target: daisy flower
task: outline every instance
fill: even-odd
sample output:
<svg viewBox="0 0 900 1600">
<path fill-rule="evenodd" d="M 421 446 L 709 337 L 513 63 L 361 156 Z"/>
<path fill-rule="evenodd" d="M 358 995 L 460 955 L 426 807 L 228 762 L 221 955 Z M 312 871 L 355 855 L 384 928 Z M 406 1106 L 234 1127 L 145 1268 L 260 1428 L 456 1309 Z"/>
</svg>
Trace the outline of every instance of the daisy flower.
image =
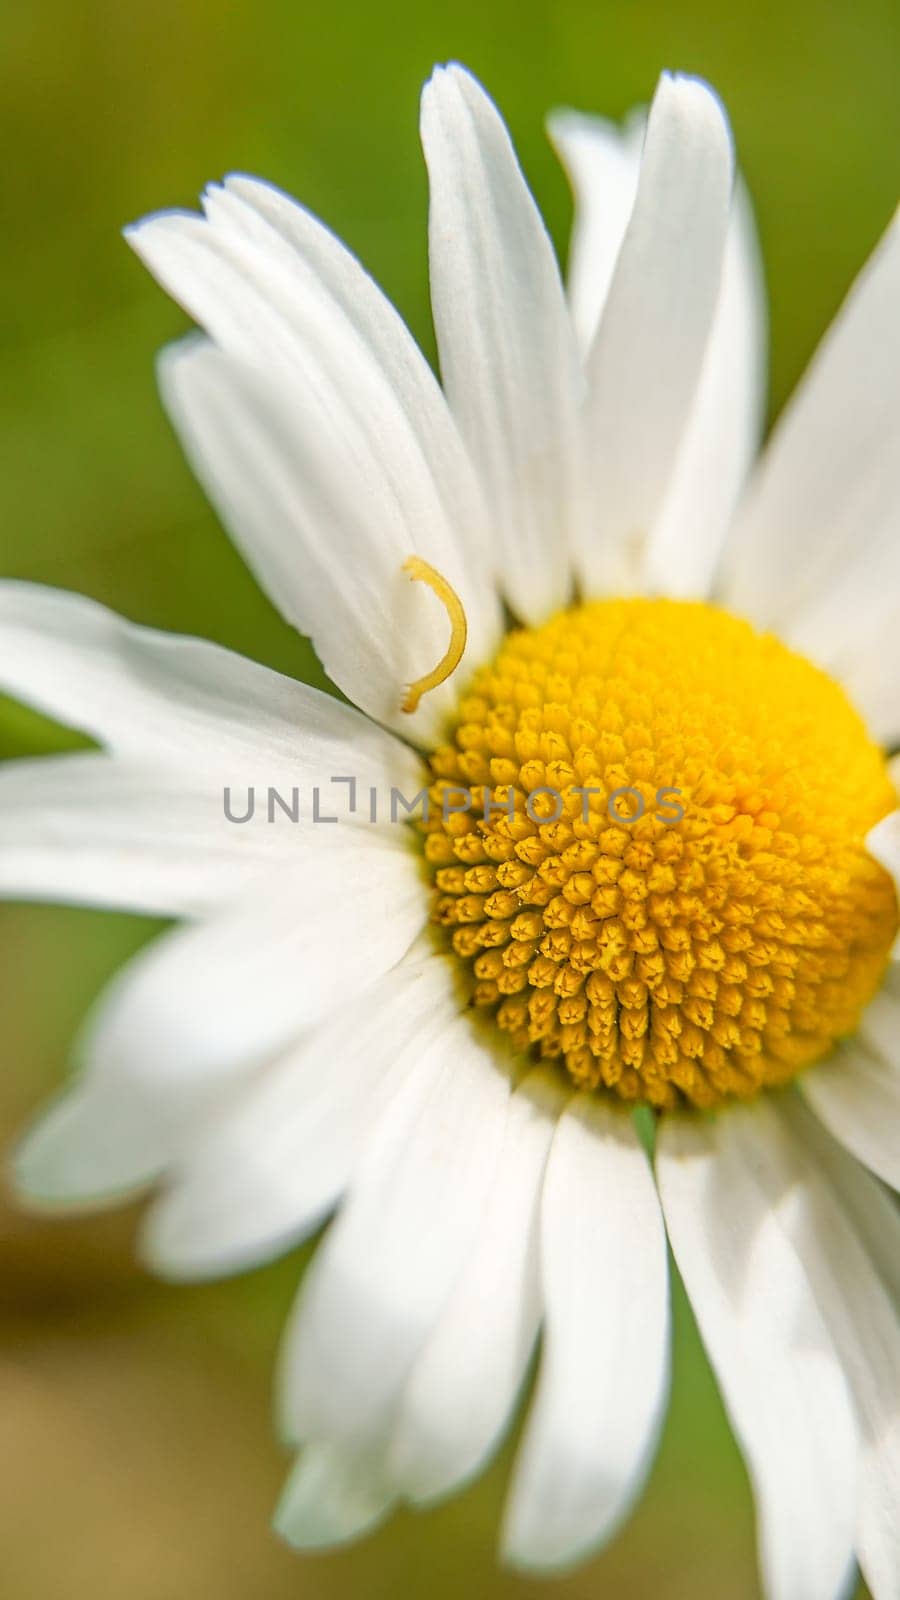
<svg viewBox="0 0 900 1600">
<path fill-rule="evenodd" d="M 93 1205 L 153 1185 L 141 1246 L 151 1266 L 178 1279 L 239 1270 L 297 1243 L 336 1212 L 304 1282 L 283 1343 L 280 1422 L 298 1451 L 276 1524 L 297 1547 L 358 1537 L 403 1499 L 424 1505 L 458 1488 L 485 1466 L 512 1420 L 540 1339 L 536 1381 L 505 1509 L 503 1556 L 529 1570 L 567 1568 L 610 1536 L 642 1487 L 665 1408 L 669 1364 L 668 1239 L 753 1482 L 764 1588 L 771 1600 L 829 1600 L 845 1592 L 857 1559 L 877 1600 L 900 1596 L 899 1218 L 886 1188 L 900 1178 L 900 974 L 894 964 L 900 829 L 891 746 L 899 741 L 900 229 L 895 221 L 855 286 L 757 465 L 766 338 L 754 227 L 721 105 L 700 81 L 664 76 L 649 111 L 621 127 L 566 112 L 549 129 L 577 197 L 568 292 L 500 117 L 478 84 L 458 66 L 435 72 L 422 97 L 432 295 L 443 390 L 392 308 L 357 262 L 311 214 L 266 183 L 238 175 L 206 192 L 202 216 L 167 211 L 128 230 L 131 246 L 204 331 L 163 353 L 161 391 L 193 466 L 262 585 L 314 647 L 348 705 L 206 643 L 137 628 L 84 599 L 12 582 L 0 590 L 0 682 L 8 692 L 94 737 L 99 751 L 7 765 L 0 776 L 3 892 L 135 909 L 181 920 L 118 976 L 79 1040 L 80 1075 L 21 1145 L 16 1180 L 33 1202 Z M 314 826 L 327 811 L 326 792 L 347 799 L 339 824 Z M 249 815 L 248 790 L 268 795 L 271 818 Z"/>
</svg>

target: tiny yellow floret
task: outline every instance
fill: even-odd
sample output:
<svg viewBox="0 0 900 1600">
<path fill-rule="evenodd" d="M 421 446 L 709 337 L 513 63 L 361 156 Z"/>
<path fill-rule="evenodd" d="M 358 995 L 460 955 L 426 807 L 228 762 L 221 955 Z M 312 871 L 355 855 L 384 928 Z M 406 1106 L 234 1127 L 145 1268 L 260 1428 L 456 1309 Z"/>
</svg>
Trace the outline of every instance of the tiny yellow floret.
<svg viewBox="0 0 900 1600">
<path fill-rule="evenodd" d="M 710 1106 L 784 1082 L 851 1032 L 882 979 L 899 921 L 892 879 L 864 849 L 868 830 L 897 803 L 884 758 L 841 688 L 825 672 L 743 621 L 703 603 L 631 599 L 593 602 L 562 612 L 540 627 L 515 631 L 466 687 L 450 738 L 431 758 L 430 815 L 421 827 L 435 891 L 432 915 L 468 982 L 471 999 L 525 1052 L 561 1063 L 575 1084 L 659 1107 Z M 473 797 L 469 811 L 458 810 L 460 789 Z"/>
<path fill-rule="evenodd" d="M 450 641 L 444 655 L 432 671 L 410 684 L 401 708 L 404 713 L 415 713 L 423 695 L 443 683 L 457 669 L 465 650 L 467 635 L 467 619 L 460 599 L 448 581 L 432 566 L 420 557 L 412 556 L 403 563 L 402 570 L 408 573 L 411 579 L 425 582 L 443 603 L 447 611 L 451 627 Z"/>
</svg>

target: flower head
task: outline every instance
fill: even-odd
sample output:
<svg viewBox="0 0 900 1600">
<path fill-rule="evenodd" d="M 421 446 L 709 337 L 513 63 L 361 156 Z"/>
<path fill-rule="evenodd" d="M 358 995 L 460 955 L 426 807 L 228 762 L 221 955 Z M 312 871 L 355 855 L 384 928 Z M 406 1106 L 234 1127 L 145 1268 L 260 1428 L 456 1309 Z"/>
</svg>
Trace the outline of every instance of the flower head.
<svg viewBox="0 0 900 1600">
<path fill-rule="evenodd" d="M 137 629 L 88 602 L 19 584 L 0 587 L 0 684 L 97 739 L 103 752 L 7 766 L 0 776 L 3 891 L 163 912 L 183 920 L 120 975 L 81 1037 L 81 1077 L 22 1144 L 17 1180 L 32 1200 L 90 1203 L 158 1184 L 143 1230 L 146 1259 L 173 1277 L 231 1271 L 282 1250 L 338 1211 L 303 1285 L 285 1340 L 280 1386 L 283 1427 L 300 1451 L 276 1520 L 301 1547 L 357 1537 L 403 1499 L 426 1503 L 459 1487 L 485 1464 L 509 1425 L 540 1336 L 539 1376 L 510 1490 L 502 1541 L 508 1560 L 541 1570 L 571 1565 L 611 1534 L 643 1485 L 663 1412 L 668 1380 L 668 1236 L 754 1483 L 764 1586 L 771 1600 L 835 1600 L 857 1557 L 877 1600 L 900 1593 L 894 1506 L 900 1469 L 897 1213 L 882 1185 L 900 1177 L 900 980 L 893 960 L 900 872 L 898 639 L 900 227 L 890 227 L 757 465 L 765 344 L 757 249 L 722 106 L 698 80 L 664 76 L 650 110 L 621 128 L 565 112 L 550 125 L 578 201 L 568 292 L 497 111 L 467 72 L 438 70 L 423 94 L 432 294 L 444 392 L 393 310 L 357 262 L 300 206 L 258 180 L 233 176 L 204 196 L 204 217 L 165 212 L 128 231 L 135 250 L 205 331 L 162 356 L 162 393 L 196 470 L 259 579 L 316 650 L 349 707 L 207 644 Z M 341 824 L 291 826 L 283 793 L 346 786 Z M 221 791 L 260 785 L 282 797 L 239 827 Z M 632 1114 L 636 1103 L 657 1113 L 652 1162 Z"/>
</svg>

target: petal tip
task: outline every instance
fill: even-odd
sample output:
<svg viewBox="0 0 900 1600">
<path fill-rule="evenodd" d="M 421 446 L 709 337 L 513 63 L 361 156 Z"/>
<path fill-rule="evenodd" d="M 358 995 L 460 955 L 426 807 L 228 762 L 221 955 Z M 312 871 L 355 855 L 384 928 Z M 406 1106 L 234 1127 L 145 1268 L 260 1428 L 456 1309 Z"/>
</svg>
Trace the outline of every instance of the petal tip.
<svg viewBox="0 0 900 1600">
<path fill-rule="evenodd" d="M 686 126 L 690 123 L 704 124 L 709 130 L 724 134 L 730 144 L 732 136 L 729 119 L 724 103 L 717 91 L 705 78 L 689 73 L 664 71 L 660 77 L 651 108 L 651 118 L 654 112 L 676 118 Z"/>
<path fill-rule="evenodd" d="M 9 1175 L 13 1192 L 30 1209 L 47 1211 L 100 1207 L 107 1202 L 94 1186 L 88 1154 L 89 1130 L 85 1125 L 92 1115 L 84 1097 L 76 1091 L 70 1091 L 59 1098 L 42 1113 L 13 1150 L 9 1166 Z"/>
</svg>

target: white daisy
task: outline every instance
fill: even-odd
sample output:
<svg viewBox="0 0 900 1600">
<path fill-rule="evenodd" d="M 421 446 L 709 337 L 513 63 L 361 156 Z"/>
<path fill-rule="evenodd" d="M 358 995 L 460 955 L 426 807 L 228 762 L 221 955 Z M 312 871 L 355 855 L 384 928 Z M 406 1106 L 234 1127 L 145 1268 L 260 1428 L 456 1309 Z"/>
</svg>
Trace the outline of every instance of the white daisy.
<svg viewBox="0 0 900 1600">
<path fill-rule="evenodd" d="M 498 114 L 472 78 L 455 66 L 435 73 L 423 96 L 422 132 L 431 183 L 430 273 L 444 391 L 374 282 L 325 228 L 280 192 L 241 176 L 208 191 L 203 217 L 167 212 L 130 229 L 131 245 L 206 332 L 164 354 L 161 388 L 193 464 L 257 576 L 357 710 L 203 642 L 152 634 L 76 597 L 12 583 L 0 588 L 1 687 L 96 738 L 103 752 L 8 764 L 0 776 L 3 892 L 163 913 L 183 920 L 119 976 L 80 1040 L 81 1074 L 21 1147 L 17 1182 L 33 1201 L 90 1204 L 158 1184 L 143 1227 L 145 1259 L 174 1278 L 248 1267 L 310 1234 L 340 1206 L 304 1283 L 283 1347 L 280 1416 L 300 1451 L 276 1521 L 296 1546 L 341 1542 L 374 1525 L 398 1500 L 435 1501 L 480 1471 L 510 1424 L 540 1332 L 537 1386 L 510 1488 L 502 1540 L 508 1561 L 540 1570 L 568 1566 L 609 1536 L 641 1488 L 665 1406 L 668 1366 L 667 1233 L 754 1484 L 764 1589 L 773 1600 L 825 1600 L 843 1593 L 857 1557 L 877 1600 L 900 1596 L 899 1217 L 882 1185 L 900 1177 L 900 977 L 892 963 L 900 839 L 890 744 L 899 740 L 900 226 L 879 245 L 744 490 L 759 436 L 765 343 L 756 245 L 721 106 L 697 80 L 663 77 L 648 117 L 623 128 L 567 113 L 550 123 L 578 202 L 567 305 L 552 249 Z M 353 775 L 359 804 L 337 827 L 227 820 L 222 786 L 310 790 Z M 434 800 L 428 825 L 370 820 L 368 794 L 428 787 Z M 636 1102 L 657 1112 L 653 1166 L 635 1127 Z M 445 802 L 463 785 L 474 794 L 469 813 Z"/>
</svg>

